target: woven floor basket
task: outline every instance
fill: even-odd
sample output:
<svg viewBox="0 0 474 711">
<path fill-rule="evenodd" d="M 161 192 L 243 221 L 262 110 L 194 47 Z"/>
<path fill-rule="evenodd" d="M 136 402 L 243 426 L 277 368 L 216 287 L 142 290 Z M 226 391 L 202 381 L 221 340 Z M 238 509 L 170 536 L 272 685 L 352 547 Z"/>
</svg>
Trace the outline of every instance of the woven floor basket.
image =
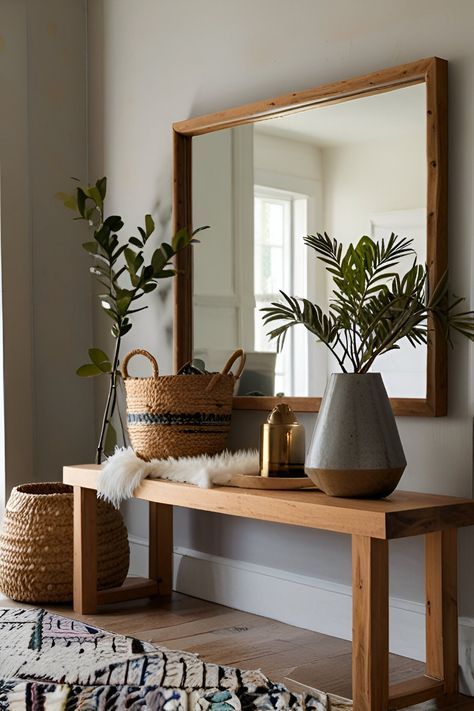
<svg viewBox="0 0 474 711">
<path fill-rule="evenodd" d="M 231 421 L 232 401 L 235 384 L 243 369 L 245 362 L 245 356 L 242 350 L 237 350 L 229 359 L 221 373 L 160 376 L 156 359 L 145 350 L 134 350 L 124 358 L 122 369 L 127 399 L 127 422 L 131 445 L 138 455 L 144 459 L 191 456 L 203 454 L 213 455 L 226 448 Z M 150 361 L 153 369 L 153 377 L 143 378 L 130 377 L 127 368 L 130 359 L 137 355 L 143 355 Z M 240 358 L 240 363 L 236 374 L 230 372 L 232 365 Z"/>
<path fill-rule="evenodd" d="M 73 587 L 73 498 L 72 487 L 61 483 L 24 484 L 13 489 L 6 507 L 0 539 L 0 590 L 11 599 L 27 602 L 61 602 L 71 600 Z M 127 575 L 129 564 L 129 548 L 127 532 L 120 513 L 109 504 L 98 500 L 97 507 L 98 549 L 98 588 L 102 589 L 121 585 Z"/>
</svg>

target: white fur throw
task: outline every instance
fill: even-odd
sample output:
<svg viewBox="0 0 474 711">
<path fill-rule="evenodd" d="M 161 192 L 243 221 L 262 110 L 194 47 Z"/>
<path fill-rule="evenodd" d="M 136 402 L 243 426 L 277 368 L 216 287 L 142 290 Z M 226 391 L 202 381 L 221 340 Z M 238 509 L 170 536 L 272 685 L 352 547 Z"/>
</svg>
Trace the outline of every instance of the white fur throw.
<svg viewBox="0 0 474 711">
<path fill-rule="evenodd" d="M 161 479 L 193 484 L 203 488 L 210 488 L 213 484 L 226 485 L 236 474 L 253 475 L 259 473 L 259 456 L 257 450 L 240 450 L 236 452 L 225 451 L 220 454 L 212 456 L 205 455 L 193 457 L 171 458 L 164 460 L 154 459 L 146 463 L 136 455 L 131 447 L 121 449 L 117 448 L 115 452 L 104 464 L 99 476 L 97 492 L 99 497 L 109 501 L 117 508 L 123 500 L 131 497 L 144 478 Z"/>
</svg>

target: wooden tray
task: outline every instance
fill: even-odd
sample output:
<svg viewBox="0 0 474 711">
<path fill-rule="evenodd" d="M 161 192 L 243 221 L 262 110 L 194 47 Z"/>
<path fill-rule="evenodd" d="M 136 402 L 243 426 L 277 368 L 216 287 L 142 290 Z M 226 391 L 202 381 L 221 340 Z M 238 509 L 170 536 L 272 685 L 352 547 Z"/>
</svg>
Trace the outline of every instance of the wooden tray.
<svg viewBox="0 0 474 711">
<path fill-rule="evenodd" d="M 228 485 L 243 488 L 274 490 L 286 490 L 308 488 L 314 488 L 315 486 L 311 479 L 305 476 L 301 477 L 263 477 L 259 475 L 235 475 L 230 481 Z"/>
</svg>

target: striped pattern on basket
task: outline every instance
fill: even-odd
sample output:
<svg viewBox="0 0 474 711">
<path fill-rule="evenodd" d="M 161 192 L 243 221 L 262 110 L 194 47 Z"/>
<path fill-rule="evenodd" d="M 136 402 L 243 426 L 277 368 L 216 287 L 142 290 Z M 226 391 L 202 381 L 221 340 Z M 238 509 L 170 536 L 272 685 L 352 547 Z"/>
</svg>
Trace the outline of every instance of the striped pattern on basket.
<svg viewBox="0 0 474 711">
<path fill-rule="evenodd" d="M 187 425 L 191 424 L 198 425 L 205 425 L 226 424 L 231 422 L 231 414 L 201 413 L 148 413 L 127 413 L 127 423 L 130 425 L 152 425 L 156 424 L 163 425 Z"/>
</svg>

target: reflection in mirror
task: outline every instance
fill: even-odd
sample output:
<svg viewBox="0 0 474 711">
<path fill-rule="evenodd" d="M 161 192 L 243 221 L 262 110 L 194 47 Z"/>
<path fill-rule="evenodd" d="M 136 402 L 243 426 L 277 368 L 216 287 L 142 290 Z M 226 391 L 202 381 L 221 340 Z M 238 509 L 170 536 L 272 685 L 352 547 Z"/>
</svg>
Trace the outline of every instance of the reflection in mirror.
<svg viewBox="0 0 474 711">
<path fill-rule="evenodd" d="M 212 225 L 194 254 L 194 292 L 193 296 L 194 356 L 202 358 L 209 370 L 220 370 L 229 353 L 241 345 L 248 353 L 247 364 L 239 385 L 238 395 L 322 396 L 329 374 L 338 370 L 337 363 L 303 326 L 291 329 L 282 352 L 275 354 L 275 342 L 268 339 L 259 310 L 279 297 L 280 290 L 327 306 L 332 288 L 329 276 L 312 251 L 304 246 L 302 236 L 324 231 L 344 244 L 357 241 L 364 233 L 378 240 L 393 233 L 411 238 L 419 262 L 426 261 L 426 85 L 415 85 L 198 136 L 193 139 L 193 223 Z M 400 350 L 382 356 L 377 363 L 390 397 L 424 398 L 426 394 L 426 347 L 414 348 L 402 341 Z"/>
</svg>

